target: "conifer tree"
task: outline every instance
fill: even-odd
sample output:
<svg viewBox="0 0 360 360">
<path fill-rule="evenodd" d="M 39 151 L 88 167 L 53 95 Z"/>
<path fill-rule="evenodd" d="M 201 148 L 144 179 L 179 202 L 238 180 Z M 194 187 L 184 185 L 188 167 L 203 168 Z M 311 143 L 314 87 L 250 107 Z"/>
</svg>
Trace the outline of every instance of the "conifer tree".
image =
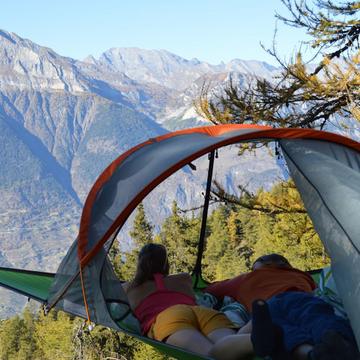
<svg viewBox="0 0 360 360">
<path fill-rule="evenodd" d="M 19 340 L 19 350 L 18 354 L 19 358 L 26 360 L 31 360 L 36 358 L 36 354 L 37 350 L 35 338 L 35 326 L 37 320 L 33 311 L 31 311 L 30 307 L 26 306 L 22 313 L 23 325 L 23 332 L 21 337 Z"/>
<path fill-rule="evenodd" d="M 172 207 L 172 213 L 164 222 L 161 230 L 159 234 L 160 242 L 166 246 L 168 253 L 170 266 L 170 270 L 172 273 L 183 272 L 191 273 L 195 265 L 199 236 L 200 220 L 194 216 L 190 219 L 180 216 L 180 210 L 176 202 L 174 200 Z"/>
<path fill-rule="evenodd" d="M 229 242 L 229 232 L 227 226 L 227 221 L 230 211 L 228 207 L 224 205 L 222 205 L 212 213 L 209 217 L 208 222 L 209 230 L 209 234 L 206 240 L 206 250 L 204 255 L 204 259 L 203 263 L 204 267 L 203 271 L 205 276 L 209 281 L 220 280 L 225 277 L 218 273 L 221 273 L 221 271 L 218 267 L 220 259 L 224 256 L 226 250 Z"/>
<path fill-rule="evenodd" d="M 15 317 L 6 320 L 2 322 L 1 330 L 0 335 L 0 349 L 1 359 L 8 360 L 17 359 L 17 354 L 20 348 L 20 341 L 18 341 L 22 338 L 23 330 L 23 322 L 20 317 L 21 316 L 16 315 Z"/>
<path fill-rule="evenodd" d="M 130 235 L 133 242 L 133 249 L 126 254 L 125 261 L 121 269 L 121 275 L 123 279 L 127 280 L 131 279 L 135 272 L 138 254 L 142 246 L 149 243 L 153 242 L 154 235 L 153 234 L 153 226 L 147 219 L 144 207 L 142 203 L 140 203 L 137 208 L 137 211 L 135 216 L 133 226 Z"/>
<path fill-rule="evenodd" d="M 277 252 L 287 257 L 293 266 L 306 270 L 321 268 L 329 264 L 329 260 L 325 253 L 323 245 L 315 232 L 311 221 L 304 209 L 299 195 L 292 181 L 275 184 L 269 192 L 260 188 L 254 196 L 261 207 L 253 207 L 245 208 L 241 206 L 228 205 L 221 206 L 209 216 L 209 228 L 210 232 L 207 241 L 204 263 L 204 273 L 207 279 L 213 281 L 232 277 L 249 270 L 253 261 L 261 255 Z"/>
<path fill-rule="evenodd" d="M 59 359 L 71 359 L 74 353 L 74 346 L 73 342 L 74 330 L 74 326 L 73 321 L 70 316 L 60 311 L 53 310 L 46 316 L 41 313 L 35 327 L 36 331 L 35 339 L 38 350 L 41 355 L 40 359 L 48 360 L 56 358 Z"/>
<path fill-rule="evenodd" d="M 202 93 L 197 104 L 198 112 L 214 123 L 264 123 L 276 127 L 302 127 L 321 128 L 329 121 L 334 121 L 338 118 L 353 118 L 360 121 L 360 71 L 359 67 L 360 57 L 359 41 L 360 31 L 360 1 L 348 1 L 344 2 L 328 0 L 305 1 L 301 0 L 282 0 L 289 13 L 289 17 L 277 15 L 278 19 L 287 25 L 304 29 L 311 38 L 309 44 L 313 50 L 310 54 L 311 64 L 307 64 L 304 51 L 299 51 L 290 61 L 282 60 L 274 47 L 268 51 L 277 61 L 281 68 L 281 73 L 271 81 L 259 78 L 249 82 L 248 86 L 240 89 L 232 81 L 226 86 L 222 95 L 212 98 L 208 85 L 204 85 Z M 314 52 L 320 60 L 314 67 Z"/>
<path fill-rule="evenodd" d="M 249 78 L 248 84 L 240 88 L 232 80 L 226 85 L 222 94 L 213 95 L 208 84 L 204 84 L 201 94 L 195 104 L 199 114 L 216 124 L 227 123 L 238 123 L 266 124 L 275 127 L 297 127 L 322 129 L 329 122 L 344 129 L 358 129 L 360 118 L 360 51 L 359 47 L 360 27 L 360 1 L 304 0 L 281 0 L 288 12 L 288 16 L 276 15 L 277 19 L 289 26 L 304 29 L 310 37 L 307 53 L 303 46 L 290 60 L 282 60 L 275 46 L 267 51 L 275 58 L 280 67 L 280 71 L 274 79 Z M 214 183 L 215 193 L 222 201 L 232 202 L 249 209 L 257 209 L 266 213 L 299 213 L 299 207 L 296 203 L 294 209 L 268 208 L 244 189 L 241 197 L 230 196 L 219 184 Z M 242 144 L 242 151 L 255 148 L 264 144 Z"/>
<path fill-rule="evenodd" d="M 111 247 L 108 255 L 111 262 L 114 270 L 119 279 L 123 279 L 123 276 L 121 272 L 124 261 L 123 261 L 119 243 L 117 239 L 115 239 Z"/>
<path fill-rule="evenodd" d="M 229 242 L 226 250 L 225 257 L 231 257 L 235 259 L 230 263 L 235 265 L 235 267 L 227 266 L 227 274 L 231 275 L 225 277 L 229 277 L 234 276 L 241 272 L 246 272 L 250 267 L 251 263 L 250 259 L 253 253 L 251 241 L 245 237 L 245 230 L 243 224 L 243 220 L 241 211 L 234 206 L 229 215 L 227 222 L 227 226 L 229 233 Z"/>
<path fill-rule="evenodd" d="M 253 211 L 254 215 L 252 220 L 257 222 L 258 232 L 258 239 L 254 245 L 254 252 L 253 259 L 266 253 L 279 253 L 287 257 L 291 264 L 295 267 L 306 270 L 321 268 L 329 264 L 329 260 L 325 253 L 324 248 L 319 238 L 314 229 L 311 221 L 305 211 L 292 212 L 285 210 L 304 207 L 299 194 L 291 180 L 277 184 L 268 192 L 260 190 L 258 194 L 259 200 L 265 204 L 270 208 L 273 207 L 274 211 L 279 208 L 285 209 L 283 212 L 266 213 Z"/>
<path fill-rule="evenodd" d="M 252 250 L 251 239 L 246 236 L 245 229 L 243 225 L 243 219 L 251 223 L 251 217 L 243 218 L 244 212 L 232 205 L 222 205 L 212 213 L 209 219 L 209 235 L 206 244 L 206 249 L 204 257 L 204 274 L 207 280 L 214 281 L 229 278 L 237 275 L 242 272 L 246 272 L 249 268 L 251 261 Z"/>
<path fill-rule="evenodd" d="M 153 226 L 147 219 L 144 207 L 142 203 L 140 203 L 137 208 L 137 213 L 135 217 L 133 225 L 133 229 L 130 231 L 130 235 L 136 246 L 142 246 L 153 241 Z"/>
<path fill-rule="evenodd" d="M 35 328 L 36 318 L 33 312 L 26 306 L 23 312 L 20 316 L 18 315 L 10 319 L 5 320 L 1 322 L 0 331 L 0 358 L 9 360 L 16 359 L 32 360 L 37 357 L 37 349 L 35 341 Z"/>
</svg>

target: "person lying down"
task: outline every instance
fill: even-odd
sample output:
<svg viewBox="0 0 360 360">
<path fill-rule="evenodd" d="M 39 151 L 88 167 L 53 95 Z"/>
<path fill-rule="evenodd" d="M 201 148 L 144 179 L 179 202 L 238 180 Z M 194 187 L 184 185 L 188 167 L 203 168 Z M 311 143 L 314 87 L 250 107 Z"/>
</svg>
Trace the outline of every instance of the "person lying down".
<svg viewBox="0 0 360 360">
<path fill-rule="evenodd" d="M 314 293 L 316 284 L 310 275 L 300 270 L 293 268 L 286 258 L 277 254 L 271 254 L 260 257 L 254 262 L 251 272 L 243 274 L 231 279 L 212 284 L 204 290 L 220 299 L 228 295 L 245 306 L 252 318 L 237 334 L 251 333 L 251 339 L 255 354 L 259 356 L 269 356 L 273 359 L 312 359 L 316 360 L 349 359 L 360 359 L 358 348 L 349 321 L 343 317 L 335 314 L 333 307 Z M 236 359 L 239 342 L 236 335 L 220 341 L 213 351 L 215 358 L 227 350 L 227 360 Z"/>
<path fill-rule="evenodd" d="M 316 287 L 311 277 L 305 273 L 292 268 L 285 258 L 281 259 L 276 256 L 265 257 L 255 261 L 252 272 L 226 281 L 213 284 L 205 290 L 219 298 L 228 295 L 243 303 L 251 314 L 252 320 L 240 329 L 222 313 L 196 304 L 190 274 L 169 275 L 169 265 L 165 247 L 158 244 L 148 244 L 143 247 L 139 254 L 136 273 L 133 280 L 123 285 L 133 312 L 141 324 L 142 332 L 151 338 L 220 360 L 246 359 L 255 354 L 262 356 L 269 356 L 273 359 L 335 359 L 334 354 L 342 354 L 341 358 L 354 360 L 359 358 L 355 340 L 348 322 L 335 316 L 330 306 L 318 298 L 318 303 L 310 292 Z M 289 327 L 290 321 L 307 316 L 309 324 L 298 324 L 303 327 L 300 333 Z M 318 331 L 318 335 L 311 338 L 305 332 L 307 326 L 314 327 L 320 320 L 324 323 Z M 288 313 L 292 308 L 297 310 L 293 312 L 293 318 L 289 318 Z M 341 345 L 334 349 L 334 342 Z M 268 301 L 256 301 L 263 298 Z"/>
<path fill-rule="evenodd" d="M 168 343 L 199 354 L 213 357 L 212 353 L 216 343 L 228 336 L 237 334 L 238 328 L 221 312 L 202 306 L 197 305 L 190 275 L 185 273 L 169 275 L 169 266 L 166 248 L 159 244 L 150 243 L 144 246 L 139 253 L 136 272 L 132 281 L 123 284 L 130 306 L 141 325 L 142 333 L 151 338 Z M 252 355 L 253 351 L 250 334 L 239 335 L 238 341 L 242 343 L 237 352 L 237 358 Z M 222 355 L 216 355 L 216 359 L 222 359 Z"/>
</svg>

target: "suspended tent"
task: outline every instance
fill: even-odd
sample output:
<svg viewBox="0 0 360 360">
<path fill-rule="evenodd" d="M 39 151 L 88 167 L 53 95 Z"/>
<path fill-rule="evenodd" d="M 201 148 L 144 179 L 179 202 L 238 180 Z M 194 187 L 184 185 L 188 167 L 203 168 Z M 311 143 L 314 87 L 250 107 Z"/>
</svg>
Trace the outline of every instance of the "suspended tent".
<svg viewBox="0 0 360 360">
<path fill-rule="evenodd" d="M 210 165 L 213 161 L 213 151 L 224 146 L 244 142 L 277 141 L 281 148 L 291 175 L 298 189 L 310 217 L 332 261 L 333 274 L 356 337 L 360 346 L 360 313 L 358 309 L 360 302 L 360 229 L 358 225 L 360 210 L 360 143 L 336 134 L 308 129 L 281 129 L 252 125 L 218 125 L 178 131 L 147 140 L 124 153 L 110 164 L 98 178 L 87 197 L 81 217 L 79 234 L 55 274 L 44 273 L 2 268 L 0 272 L 0 284 L 43 303 L 50 309 L 54 307 L 74 315 L 89 319 L 95 323 L 128 333 L 174 357 L 184 359 L 205 359 L 203 357 L 173 346 L 158 342 L 142 336 L 126 320 L 130 310 L 120 281 L 115 275 L 107 254 L 116 236 L 131 213 L 150 191 L 175 172 L 206 153 L 212 154 Z M 201 236 L 195 273 L 201 276 L 201 257 L 205 240 Z"/>
</svg>

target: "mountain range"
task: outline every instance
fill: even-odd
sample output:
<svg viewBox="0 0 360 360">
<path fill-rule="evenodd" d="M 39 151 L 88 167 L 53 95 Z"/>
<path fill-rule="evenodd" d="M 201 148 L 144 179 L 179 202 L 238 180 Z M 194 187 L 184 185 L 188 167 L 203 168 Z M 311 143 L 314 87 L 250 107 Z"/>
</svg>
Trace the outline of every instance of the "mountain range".
<svg viewBox="0 0 360 360">
<path fill-rule="evenodd" d="M 215 89 L 221 89 L 231 76 L 240 86 L 255 76 L 271 79 L 279 69 L 260 61 L 245 61 L 236 59 L 226 63 L 214 65 L 195 59 L 188 60 L 164 50 L 147 50 L 135 48 L 111 48 L 96 59 L 92 55 L 81 61 L 60 55 L 50 49 L 0 29 L 0 163 L 1 167 L 0 178 L 0 265 L 54 272 L 77 233 L 82 206 L 93 183 L 104 168 L 121 153 L 148 138 L 158 136 L 171 130 L 208 124 L 195 113 L 193 103 L 206 80 Z M 157 226 L 170 212 L 172 201 L 176 200 L 182 209 L 201 205 L 207 169 L 207 156 L 196 161 L 197 171 L 186 167 L 171 177 L 151 193 L 145 203 L 145 208 L 151 221 Z M 268 188 L 282 173 L 266 151 L 259 151 L 256 162 L 252 154 L 238 158 L 236 147 L 221 151 L 215 169 L 215 176 L 230 190 L 237 191 L 237 183 L 247 184 L 251 191 L 261 186 Z M 22 299 L 14 296 L 5 290 L 1 290 L 0 318 L 15 313 L 23 303 Z M 121 247 L 127 250 L 131 246 L 127 232 L 131 224 L 131 220 L 120 237 Z"/>
</svg>

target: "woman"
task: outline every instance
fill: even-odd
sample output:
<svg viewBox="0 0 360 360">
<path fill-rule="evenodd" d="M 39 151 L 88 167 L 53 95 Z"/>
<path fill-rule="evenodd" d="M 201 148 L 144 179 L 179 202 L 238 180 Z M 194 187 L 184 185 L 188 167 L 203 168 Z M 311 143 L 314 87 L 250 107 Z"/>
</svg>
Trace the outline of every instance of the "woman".
<svg viewBox="0 0 360 360">
<path fill-rule="evenodd" d="M 235 327 L 224 314 L 214 310 L 196 305 L 190 274 L 185 273 L 169 275 L 169 264 L 166 250 L 163 245 L 150 243 L 144 246 L 139 253 L 137 268 L 135 276 L 133 280 L 123 285 L 128 297 L 131 308 L 140 322 L 143 333 L 152 338 L 204 355 L 214 355 L 211 351 L 215 343 L 224 338 L 236 334 Z M 237 356 L 252 354 L 252 348 L 249 335 L 245 335 L 244 347 Z M 215 355 L 216 358 L 227 358 L 221 355 Z"/>
</svg>

